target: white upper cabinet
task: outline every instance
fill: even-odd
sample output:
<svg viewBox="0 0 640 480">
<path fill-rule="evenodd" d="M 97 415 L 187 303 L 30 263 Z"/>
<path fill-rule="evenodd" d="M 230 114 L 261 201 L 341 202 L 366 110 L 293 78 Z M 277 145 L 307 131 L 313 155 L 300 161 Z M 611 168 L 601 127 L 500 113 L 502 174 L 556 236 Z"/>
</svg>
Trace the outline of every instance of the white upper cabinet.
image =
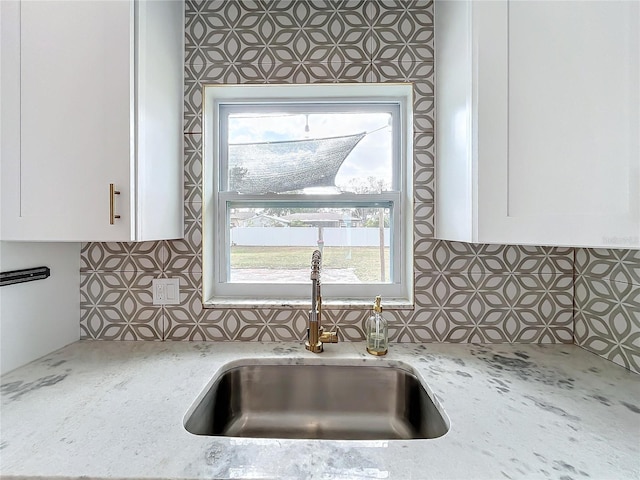
<svg viewBox="0 0 640 480">
<path fill-rule="evenodd" d="M 527 1 L 437 1 L 435 8 L 436 35 L 437 183 L 436 226 L 437 238 L 470 242 L 627 248 L 640 248 L 640 1 L 549 2 Z"/>
<path fill-rule="evenodd" d="M 141 1 L 107 0 L 103 1 L 1 1 L 1 43 L 2 222 L 1 239 L 6 240 L 56 241 L 137 241 L 183 237 L 182 204 L 182 138 L 184 47 L 184 4 L 179 1 Z M 111 195 L 110 184 L 118 194 Z"/>
</svg>

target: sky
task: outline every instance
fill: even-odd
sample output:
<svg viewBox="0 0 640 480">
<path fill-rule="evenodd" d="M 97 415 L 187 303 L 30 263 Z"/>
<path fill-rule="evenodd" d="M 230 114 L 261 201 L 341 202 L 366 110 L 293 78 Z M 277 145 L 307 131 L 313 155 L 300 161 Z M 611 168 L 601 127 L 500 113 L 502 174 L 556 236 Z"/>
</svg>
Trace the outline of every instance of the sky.
<svg viewBox="0 0 640 480">
<path fill-rule="evenodd" d="M 392 139 L 389 113 L 353 113 L 333 114 L 315 113 L 308 116 L 309 132 L 304 131 L 308 121 L 305 114 L 284 114 L 266 115 L 245 113 L 231 116 L 229 120 L 229 143 L 249 143 L 270 141 L 299 140 L 307 138 L 321 138 L 348 135 L 364 132 L 369 132 L 351 152 L 340 169 L 336 178 L 336 185 L 346 185 L 351 178 L 365 179 L 371 176 L 384 179 L 391 185 L 392 167 Z"/>
</svg>

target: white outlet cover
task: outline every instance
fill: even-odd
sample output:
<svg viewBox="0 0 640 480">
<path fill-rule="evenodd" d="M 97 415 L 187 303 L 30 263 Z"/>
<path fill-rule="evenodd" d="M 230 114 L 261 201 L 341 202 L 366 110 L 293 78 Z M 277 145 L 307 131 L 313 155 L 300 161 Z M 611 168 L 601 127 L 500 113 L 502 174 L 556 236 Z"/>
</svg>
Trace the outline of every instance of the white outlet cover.
<svg viewBox="0 0 640 480">
<path fill-rule="evenodd" d="M 172 305 L 180 303 L 180 287 L 178 278 L 164 278 L 160 279 L 152 279 L 153 301 L 153 305 Z"/>
</svg>

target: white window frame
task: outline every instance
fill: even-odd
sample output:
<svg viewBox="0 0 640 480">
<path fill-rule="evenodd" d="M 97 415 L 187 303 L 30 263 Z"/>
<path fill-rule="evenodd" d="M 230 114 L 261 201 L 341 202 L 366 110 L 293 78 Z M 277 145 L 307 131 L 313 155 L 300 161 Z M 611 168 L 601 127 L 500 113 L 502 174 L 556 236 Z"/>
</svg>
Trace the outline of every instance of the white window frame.
<svg viewBox="0 0 640 480">
<path fill-rule="evenodd" d="M 376 208 L 372 201 L 379 206 L 392 206 L 390 258 L 396 262 L 392 267 L 393 276 L 390 283 L 362 284 L 352 285 L 323 283 L 323 304 L 327 307 L 334 305 L 358 308 L 371 303 L 372 296 L 382 295 L 387 305 L 410 308 L 413 301 L 413 259 L 412 124 L 412 84 L 318 84 L 272 85 L 205 85 L 203 90 L 203 303 L 205 307 L 292 305 L 307 305 L 310 301 L 310 284 L 226 283 L 227 261 L 225 254 L 228 243 L 227 212 L 230 204 L 236 207 L 279 205 L 342 207 L 365 206 Z M 236 105 L 289 104 L 293 107 L 319 103 L 331 110 L 331 104 L 370 104 L 393 105 L 399 125 L 394 127 L 394 145 L 399 149 L 395 152 L 393 192 L 363 195 L 346 193 L 338 195 L 315 195 L 281 194 L 268 196 L 239 194 L 225 191 L 226 173 L 219 168 L 221 145 L 221 109 L 234 110 Z"/>
</svg>

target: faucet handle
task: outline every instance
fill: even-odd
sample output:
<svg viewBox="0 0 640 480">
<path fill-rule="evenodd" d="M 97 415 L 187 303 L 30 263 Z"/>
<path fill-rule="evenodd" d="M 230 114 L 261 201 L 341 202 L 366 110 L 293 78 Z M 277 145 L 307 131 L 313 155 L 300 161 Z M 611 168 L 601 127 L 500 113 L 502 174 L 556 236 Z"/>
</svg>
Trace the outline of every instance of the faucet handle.
<svg viewBox="0 0 640 480">
<path fill-rule="evenodd" d="M 339 327 L 336 327 L 336 330 L 327 332 L 322 331 L 320 337 L 320 341 L 324 343 L 337 343 L 339 342 L 338 335 L 340 330 Z"/>
</svg>

